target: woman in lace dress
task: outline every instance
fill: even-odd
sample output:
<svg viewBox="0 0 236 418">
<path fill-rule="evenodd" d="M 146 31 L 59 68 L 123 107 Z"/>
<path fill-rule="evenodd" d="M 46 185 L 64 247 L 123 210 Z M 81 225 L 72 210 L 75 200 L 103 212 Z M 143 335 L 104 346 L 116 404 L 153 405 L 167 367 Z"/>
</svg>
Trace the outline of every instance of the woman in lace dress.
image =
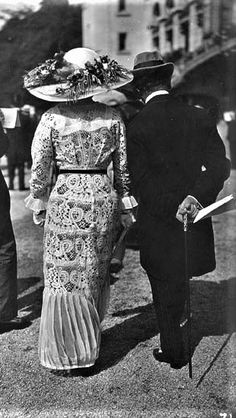
<svg viewBox="0 0 236 418">
<path fill-rule="evenodd" d="M 57 105 L 49 110 L 43 115 L 35 133 L 32 146 L 32 157 L 33 161 L 30 185 L 30 194 L 26 200 L 26 206 L 33 210 L 35 223 L 43 224 L 46 213 L 44 232 L 44 273 L 45 285 L 41 318 L 39 344 L 39 357 L 42 365 L 53 370 L 66 370 L 93 366 L 99 354 L 101 331 L 101 322 L 104 316 L 109 298 L 109 267 L 113 243 L 113 233 L 117 217 L 121 214 L 123 225 L 127 228 L 132 222 L 131 209 L 135 202 L 134 198 L 129 196 L 129 178 L 126 166 L 126 145 L 124 125 L 118 113 L 112 108 L 92 101 L 89 97 L 109 87 L 109 83 L 115 88 L 130 81 L 130 73 L 106 57 L 100 57 L 93 51 L 83 48 L 77 48 L 68 52 L 63 56 L 59 55 L 29 72 L 25 79 L 25 85 L 32 94 L 47 100 L 65 102 Z M 60 173 L 47 202 L 50 168 L 53 161 L 56 165 Z M 107 174 L 107 167 L 113 160 L 115 175 L 115 183 L 114 188 Z M 45 71 L 49 73 L 48 78 L 44 79 Z"/>
</svg>

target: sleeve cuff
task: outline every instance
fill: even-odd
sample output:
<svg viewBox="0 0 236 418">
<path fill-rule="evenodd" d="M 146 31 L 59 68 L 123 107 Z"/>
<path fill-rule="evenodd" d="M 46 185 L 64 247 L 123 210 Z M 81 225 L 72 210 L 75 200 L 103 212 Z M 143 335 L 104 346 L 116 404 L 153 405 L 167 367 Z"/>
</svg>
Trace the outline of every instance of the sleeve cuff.
<svg viewBox="0 0 236 418">
<path fill-rule="evenodd" d="M 32 195 L 30 195 L 24 200 L 25 204 L 25 208 L 26 207 L 35 212 L 39 212 L 47 209 L 47 199 L 46 197 L 41 199 L 37 199 L 32 197 Z"/>
<path fill-rule="evenodd" d="M 138 204 L 136 200 L 133 196 L 126 196 L 121 199 L 122 205 L 122 209 L 126 209 L 125 210 L 134 208 L 134 207 L 138 206 Z"/>
<path fill-rule="evenodd" d="M 196 205 L 197 209 L 202 209 L 203 207 L 200 202 L 196 199 L 197 198 L 192 195 L 188 195 L 188 197 L 192 197 L 190 198 L 194 199 L 195 202 L 194 202 Z"/>
</svg>

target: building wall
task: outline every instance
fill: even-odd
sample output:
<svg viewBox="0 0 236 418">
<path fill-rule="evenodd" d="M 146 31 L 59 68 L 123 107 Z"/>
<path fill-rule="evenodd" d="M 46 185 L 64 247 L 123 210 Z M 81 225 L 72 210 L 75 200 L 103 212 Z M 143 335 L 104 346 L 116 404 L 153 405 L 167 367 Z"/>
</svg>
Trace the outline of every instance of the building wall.
<svg viewBox="0 0 236 418">
<path fill-rule="evenodd" d="M 88 0 L 83 2 L 83 46 L 92 48 L 101 53 L 108 53 L 121 64 L 126 66 L 132 69 L 134 56 L 140 52 L 146 50 L 153 50 L 153 46 L 152 35 L 148 27 L 152 16 L 153 0 L 126 0 L 124 10 L 119 11 L 120 0 Z"/>
<path fill-rule="evenodd" d="M 201 44 L 204 31 L 210 30 L 210 16 L 211 12 L 210 7 L 210 0 L 202 0 L 203 7 L 200 9 L 198 1 L 188 0 L 177 0 L 171 1 L 165 0 L 161 0 L 158 2 L 154 2 L 159 4 L 159 15 L 153 13 L 153 17 L 151 27 L 154 39 L 154 43 L 160 50 L 163 55 L 180 49 L 184 49 L 189 52 L 194 52 Z"/>
<path fill-rule="evenodd" d="M 84 0 L 83 5 L 83 44 L 97 50 L 108 52 L 124 64 L 132 65 L 132 60 L 135 55 L 143 50 L 147 50 L 158 48 L 163 55 L 176 51 L 182 48 L 188 52 L 193 53 L 200 48 L 207 34 L 220 34 L 224 25 L 231 19 L 231 24 L 235 24 L 236 14 L 236 0 L 161 0 L 157 1 L 151 0 Z M 119 52 L 119 33 L 126 34 L 126 45 L 125 50 Z M 122 3 L 126 7 L 119 13 L 119 7 Z"/>
</svg>

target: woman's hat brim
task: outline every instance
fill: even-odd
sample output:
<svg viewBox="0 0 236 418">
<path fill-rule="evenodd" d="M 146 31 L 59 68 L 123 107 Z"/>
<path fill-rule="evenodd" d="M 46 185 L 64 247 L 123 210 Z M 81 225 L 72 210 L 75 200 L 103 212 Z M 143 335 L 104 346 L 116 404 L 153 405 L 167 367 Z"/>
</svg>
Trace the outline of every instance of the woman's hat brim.
<svg viewBox="0 0 236 418">
<path fill-rule="evenodd" d="M 134 76 L 135 77 L 139 76 L 151 71 L 157 73 L 159 72 L 164 73 L 164 72 L 171 76 L 173 74 L 174 68 L 174 64 L 171 62 L 166 62 L 168 63 L 161 64 L 154 66 L 145 66 L 135 69 L 131 70 Z"/>
<path fill-rule="evenodd" d="M 62 84 L 56 84 L 41 86 L 29 89 L 28 90 L 32 95 L 38 98 L 46 101 L 55 102 L 62 102 L 75 101 L 85 99 L 98 94 L 106 92 L 112 89 L 113 90 L 125 85 L 129 83 L 133 80 L 134 77 L 131 72 L 126 79 L 123 79 L 114 83 L 109 83 L 109 87 L 104 85 L 95 87 L 86 92 L 79 95 L 73 95 L 71 91 L 69 91 L 62 93 L 57 93 L 56 89 L 64 89 L 68 87 L 66 83 Z"/>
</svg>

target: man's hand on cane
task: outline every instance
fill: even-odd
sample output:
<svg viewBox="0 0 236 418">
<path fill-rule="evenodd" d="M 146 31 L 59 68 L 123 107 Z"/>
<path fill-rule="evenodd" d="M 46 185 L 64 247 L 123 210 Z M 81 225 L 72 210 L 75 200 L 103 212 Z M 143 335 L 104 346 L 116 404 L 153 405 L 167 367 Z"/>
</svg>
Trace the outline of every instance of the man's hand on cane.
<svg viewBox="0 0 236 418">
<path fill-rule="evenodd" d="M 191 223 L 196 216 L 199 210 L 202 209 L 202 205 L 197 201 L 197 199 L 192 196 L 188 195 L 179 206 L 176 215 L 176 217 L 180 222 L 184 223 L 185 216 L 187 215 L 189 223 L 190 221 Z"/>
</svg>

